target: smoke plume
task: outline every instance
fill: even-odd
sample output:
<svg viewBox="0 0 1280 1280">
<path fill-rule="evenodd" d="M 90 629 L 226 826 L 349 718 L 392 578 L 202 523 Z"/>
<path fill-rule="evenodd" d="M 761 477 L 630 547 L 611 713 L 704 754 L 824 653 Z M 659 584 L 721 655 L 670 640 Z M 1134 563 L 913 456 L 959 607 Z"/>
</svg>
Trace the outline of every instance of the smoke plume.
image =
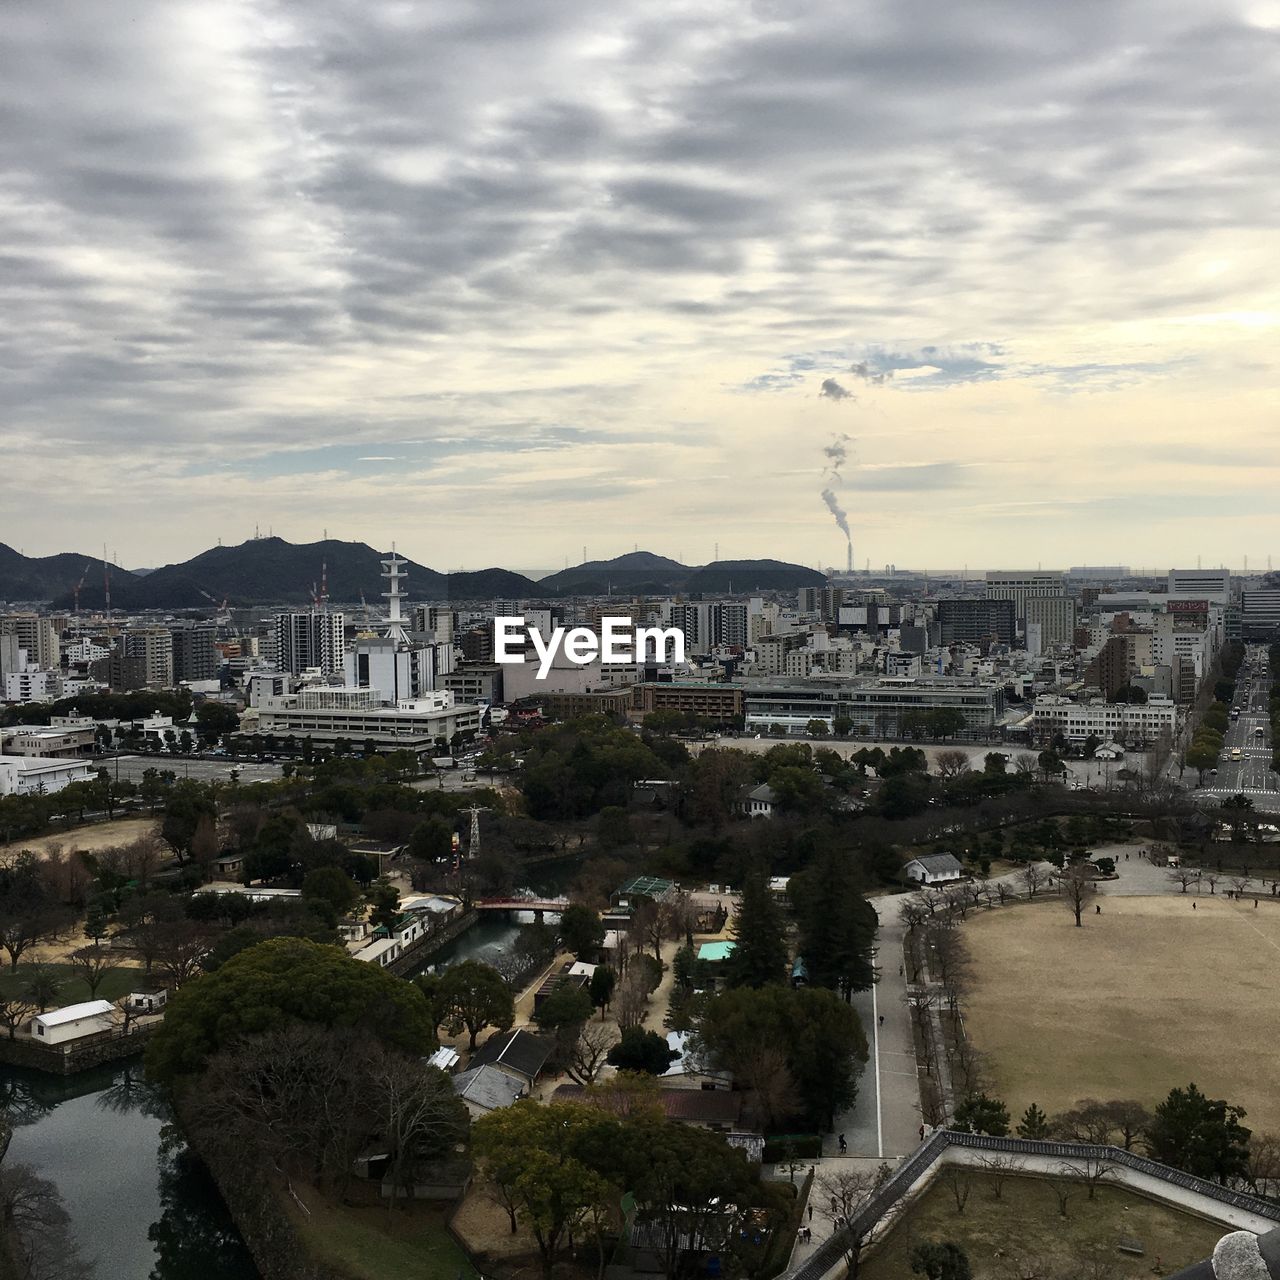
<svg viewBox="0 0 1280 1280">
<path fill-rule="evenodd" d="M 852 565 L 852 539 L 846 510 L 841 506 L 835 490 L 843 482 L 842 469 L 848 459 L 848 445 L 851 438 L 843 433 L 833 438 L 823 450 L 827 463 L 824 475 L 825 484 L 820 496 L 846 538 L 847 548 L 847 564 Z"/>
</svg>

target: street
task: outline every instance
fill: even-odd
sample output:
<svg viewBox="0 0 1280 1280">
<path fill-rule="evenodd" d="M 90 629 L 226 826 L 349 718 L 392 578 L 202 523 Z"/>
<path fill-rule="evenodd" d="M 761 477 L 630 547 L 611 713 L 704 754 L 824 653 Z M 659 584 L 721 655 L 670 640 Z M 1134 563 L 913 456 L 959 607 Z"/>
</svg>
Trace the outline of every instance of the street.
<svg viewBox="0 0 1280 1280">
<path fill-rule="evenodd" d="M 1251 798 L 1255 809 L 1280 812 L 1280 776 L 1271 770 L 1272 747 L 1268 703 L 1272 677 L 1265 664 L 1265 650 L 1260 646 L 1250 646 L 1248 662 L 1251 666 L 1251 674 L 1242 667 L 1233 704 L 1241 713 L 1229 722 L 1216 776 L 1207 776 L 1205 786 L 1196 789 L 1196 794 L 1224 799 L 1241 793 Z"/>
</svg>

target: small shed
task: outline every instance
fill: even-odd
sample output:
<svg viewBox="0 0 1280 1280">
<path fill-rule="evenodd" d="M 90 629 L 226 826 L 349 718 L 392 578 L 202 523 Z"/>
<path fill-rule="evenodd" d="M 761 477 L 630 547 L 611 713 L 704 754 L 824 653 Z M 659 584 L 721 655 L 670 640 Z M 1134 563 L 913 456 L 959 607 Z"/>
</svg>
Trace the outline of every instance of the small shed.
<svg viewBox="0 0 1280 1280">
<path fill-rule="evenodd" d="M 125 1002 L 126 1008 L 130 1013 L 141 1015 L 150 1015 L 164 1012 L 167 1001 L 167 990 L 151 992 L 133 992 L 128 995 Z"/>
<path fill-rule="evenodd" d="M 955 882 L 963 878 L 963 868 L 958 859 L 952 854 L 943 854 L 923 855 L 908 862 L 903 869 L 905 878 L 916 885 L 925 886 Z"/>
<path fill-rule="evenodd" d="M 114 1021 L 114 1007 L 109 1001 L 98 999 L 39 1014 L 32 1019 L 32 1035 L 36 1040 L 50 1044 L 61 1044 L 110 1030 Z"/>
</svg>

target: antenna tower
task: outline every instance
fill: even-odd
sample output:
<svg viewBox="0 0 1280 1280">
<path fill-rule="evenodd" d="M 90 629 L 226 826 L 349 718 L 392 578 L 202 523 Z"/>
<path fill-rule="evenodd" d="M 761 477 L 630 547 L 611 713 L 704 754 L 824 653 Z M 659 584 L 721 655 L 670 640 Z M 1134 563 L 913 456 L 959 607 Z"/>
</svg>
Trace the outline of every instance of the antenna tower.
<svg viewBox="0 0 1280 1280">
<path fill-rule="evenodd" d="M 381 594 L 388 602 L 388 625 L 384 635 L 400 644 L 408 644 L 401 607 L 403 596 L 400 589 L 401 581 L 408 576 L 401 572 L 400 567 L 408 562 L 398 556 L 393 543 L 390 557 L 381 561 L 383 567 L 382 576 L 387 580 L 389 589 Z"/>
</svg>

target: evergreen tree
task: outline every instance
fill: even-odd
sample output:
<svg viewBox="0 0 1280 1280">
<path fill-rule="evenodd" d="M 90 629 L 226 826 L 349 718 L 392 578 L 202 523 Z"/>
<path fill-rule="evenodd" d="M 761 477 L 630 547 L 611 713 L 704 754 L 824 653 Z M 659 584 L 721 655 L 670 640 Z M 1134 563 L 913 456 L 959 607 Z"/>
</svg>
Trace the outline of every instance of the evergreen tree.
<svg viewBox="0 0 1280 1280">
<path fill-rule="evenodd" d="M 736 944 L 729 961 L 727 978 L 729 986 L 758 988 L 784 980 L 787 972 L 787 954 L 782 913 L 771 892 L 763 867 L 756 867 L 748 875 L 744 883 L 740 906 L 734 927 Z"/>
<path fill-rule="evenodd" d="M 1017 1136 L 1027 1139 L 1044 1139 L 1050 1137 L 1050 1128 L 1046 1114 L 1034 1102 L 1028 1106 L 1016 1128 Z"/>
<path fill-rule="evenodd" d="M 968 1258 L 963 1249 L 951 1242 L 938 1242 L 926 1241 L 915 1245 L 909 1258 L 912 1274 L 922 1274 L 929 1280 L 971 1280 L 972 1273 Z"/>
<path fill-rule="evenodd" d="M 958 1131 L 989 1135 L 998 1137 L 1007 1135 L 1009 1131 L 1009 1114 L 1006 1105 L 998 1099 L 992 1098 L 985 1093 L 970 1094 L 956 1108 L 952 1127 Z"/>
<path fill-rule="evenodd" d="M 1247 1176 L 1248 1147 L 1251 1130 L 1239 1124 L 1246 1114 L 1244 1109 L 1221 1100 L 1207 1098 L 1193 1083 L 1184 1089 L 1175 1088 L 1157 1108 L 1146 1135 L 1153 1159 L 1198 1176 L 1226 1183 L 1229 1179 Z"/>
<path fill-rule="evenodd" d="M 863 895 L 863 883 L 857 868 L 845 852 L 829 847 L 821 851 L 809 868 L 791 878 L 789 891 L 799 924 L 800 941 L 799 952 L 804 958 L 810 984 L 837 990 L 847 997 L 851 991 L 870 989 L 874 982 L 873 952 L 878 926 L 877 914 Z"/>
</svg>

